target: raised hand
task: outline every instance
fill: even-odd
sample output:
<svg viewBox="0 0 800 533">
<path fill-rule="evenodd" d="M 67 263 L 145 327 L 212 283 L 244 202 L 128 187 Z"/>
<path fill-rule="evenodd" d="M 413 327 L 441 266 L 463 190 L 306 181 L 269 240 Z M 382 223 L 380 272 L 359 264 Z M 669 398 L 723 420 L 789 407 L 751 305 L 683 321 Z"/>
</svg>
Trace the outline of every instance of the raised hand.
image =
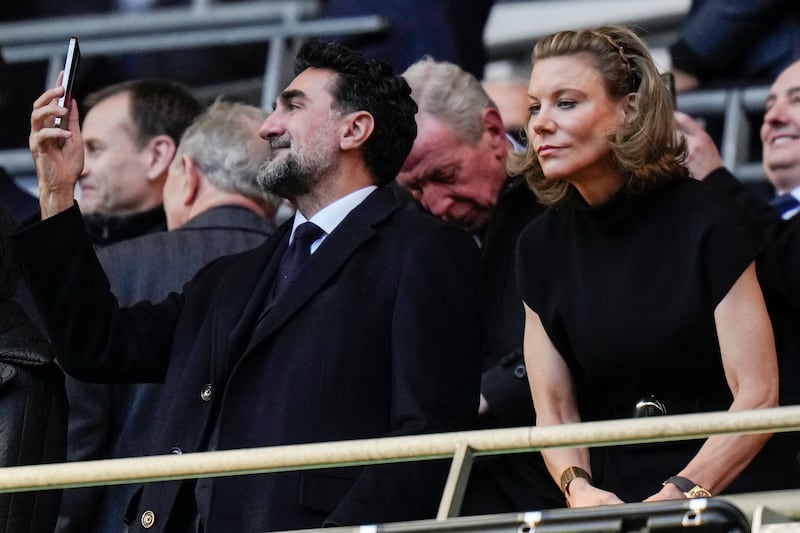
<svg viewBox="0 0 800 533">
<path fill-rule="evenodd" d="M 701 181 L 712 172 L 723 165 L 719 151 L 711 138 L 699 123 L 686 114 L 676 111 L 674 115 L 677 126 L 684 135 L 687 142 L 687 155 L 686 164 L 694 178 Z"/>
<path fill-rule="evenodd" d="M 60 85 L 46 91 L 34 102 L 31 117 L 31 129 L 29 144 L 38 179 L 42 220 L 70 208 L 74 202 L 74 188 L 83 167 L 84 157 L 82 138 L 79 127 L 79 119 L 76 101 L 72 100 L 68 109 L 58 106 L 58 99 L 65 91 Z M 64 128 L 54 127 L 54 121 L 56 116 L 63 117 Z"/>
</svg>

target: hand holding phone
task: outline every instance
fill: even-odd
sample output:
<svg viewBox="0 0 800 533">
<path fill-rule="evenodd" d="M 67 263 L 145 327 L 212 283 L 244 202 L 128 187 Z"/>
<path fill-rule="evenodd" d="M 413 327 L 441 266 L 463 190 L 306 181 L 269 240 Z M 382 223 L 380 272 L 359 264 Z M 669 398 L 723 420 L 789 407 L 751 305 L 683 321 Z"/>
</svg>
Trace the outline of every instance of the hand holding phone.
<svg viewBox="0 0 800 533">
<path fill-rule="evenodd" d="M 69 40 L 65 62 L 63 78 L 61 84 L 65 91 L 64 95 L 58 99 L 58 106 L 70 108 L 73 88 L 78 69 L 80 57 L 80 51 L 77 38 L 72 36 Z M 63 128 L 66 127 L 66 118 L 56 117 L 54 126 Z"/>
</svg>

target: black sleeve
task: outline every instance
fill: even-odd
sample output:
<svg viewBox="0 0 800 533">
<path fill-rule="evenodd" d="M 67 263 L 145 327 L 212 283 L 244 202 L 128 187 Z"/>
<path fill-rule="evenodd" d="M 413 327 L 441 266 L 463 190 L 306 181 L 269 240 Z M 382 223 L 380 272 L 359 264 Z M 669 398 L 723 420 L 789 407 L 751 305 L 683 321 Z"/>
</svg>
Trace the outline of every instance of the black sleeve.
<svg viewBox="0 0 800 533">
<path fill-rule="evenodd" d="M 73 376 L 86 381 L 113 382 L 134 382 L 161 381 L 167 367 L 174 329 L 182 304 L 182 298 L 175 294 L 157 306 L 140 304 L 130 309 L 120 309 L 89 239 L 79 210 L 75 204 L 71 209 L 26 228 L 11 236 L 12 247 L 63 368 Z"/>
<path fill-rule="evenodd" d="M 737 72 L 742 69 L 747 55 L 767 36 L 771 35 L 788 14 L 787 10 L 795 9 L 785 0 L 750 0 L 746 2 L 733 2 L 727 0 L 694 1 L 690 13 L 685 19 L 679 40 L 670 46 L 670 55 L 674 66 L 703 80 L 712 80 L 716 78 L 730 78 L 732 72 Z"/>
<path fill-rule="evenodd" d="M 481 378 L 481 393 L 488 403 L 489 411 L 480 417 L 481 427 L 505 427 L 528 426 L 535 424 L 534 410 L 522 349 L 520 348 L 502 357 L 498 363 L 484 371 Z"/>
</svg>

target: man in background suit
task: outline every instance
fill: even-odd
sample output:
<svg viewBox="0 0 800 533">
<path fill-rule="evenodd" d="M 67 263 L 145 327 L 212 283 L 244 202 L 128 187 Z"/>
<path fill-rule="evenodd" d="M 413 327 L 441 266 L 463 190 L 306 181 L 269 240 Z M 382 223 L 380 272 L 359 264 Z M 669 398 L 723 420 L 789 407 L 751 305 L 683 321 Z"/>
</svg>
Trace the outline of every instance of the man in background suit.
<svg viewBox="0 0 800 533">
<path fill-rule="evenodd" d="M 800 268 L 800 253 L 796 244 L 800 238 L 795 235 L 800 219 L 795 216 L 800 210 L 800 105 L 797 98 L 800 93 L 800 61 L 796 61 L 779 74 L 771 86 L 765 103 L 766 109 L 760 133 L 762 144 L 762 162 L 765 175 L 777 193 L 768 203 L 763 201 L 724 167 L 720 154 L 712 139 L 695 120 L 683 113 L 676 113 L 676 122 L 686 137 L 688 146 L 687 164 L 693 176 L 734 199 L 747 211 L 772 253 L 766 257 L 769 261 L 760 269 L 771 274 L 766 280 L 762 275 L 762 281 L 780 283 L 791 292 L 795 304 L 800 306 L 800 276 L 796 275 Z"/>
<path fill-rule="evenodd" d="M 56 104 L 61 88 L 48 89 L 33 105 L 31 145 L 42 192 L 43 221 L 13 236 L 14 249 L 35 295 L 65 369 L 83 380 L 163 381 L 163 422 L 153 436 L 153 450 L 178 453 L 449 431 L 472 426 L 477 411 L 481 333 L 478 250 L 467 234 L 424 213 L 401 209 L 388 187 L 411 148 L 416 130 L 410 88 L 390 68 L 337 45 L 310 41 L 300 47 L 294 77 L 259 132 L 273 149 L 258 178 L 264 188 L 295 203 L 299 211 L 256 250 L 214 261 L 178 293 L 158 304 L 119 309 L 86 236 L 70 192 L 82 165 L 76 106 L 70 109 L 69 131 L 51 127 L 54 117 L 68 112 Z M 137 490 L 129 505 L 130 531 L 258 531 L 386 522 L 434 517 L 444 483 L 446 464 L 396 463 L 383 465 L 145 484 Z"/>
<path fill-rule="evenodd" d="M 499 111 L 476 78 L 453 63 L 422 59 L 403 72 L 419 109 L 416 115 L 417 137 L 397 180 L 431 213 L 468 231 L 481 243 L 481 255 L 486 341 L 483 350 L 479 421 L 481 428 L 531 426 L 535 424 L 534 410 L 522 353 L 524 310 L 516 283 L 514 254 L 518 235 L 527 224 L 544 211 L 521 176 L 509 177 L 506 172 L 507 152 L 513 148 Z M 471 475 L 462 510 L 463 514 L 483 514 L 563 507 L 565 503 L 538 453 L 478 457 Z"/>
<path fill-rule="evenodd" d="M 111 288 L 121 305 L 131 305 L 143 300 L 158 302 L 190 280 L 199 269 L 216 258 L 258 247 L 274 229 L 274 213 L 279 199 L 263 191 L 255 182 L 259 164 L 269 155 L 269 145 L 257 136 L 266 113 L 252 106 L 218 101 L 199 117 L 183 134 L 165 184 L 164 201 L 169 231 L 154 233 L 113 244 L 98 251 L 98 257 L 109 279 Z M 67 459 L 73 461 L 149 455 L 159 451 L 151 449 L 152 433 L 160 418 L 161 384 L 128 384 L 110 385 L 86 383 L 67 377 L 67 389 L 70 405 Z M 104 533 L 123 532 L 127 529 L 121 517 L 136 486 L 128 484 L 68 490 L 64 493 L 57 532 Z"/>
<path fill-rule="evenodd" d="M 676 120 L 687 139 L 689 151 L 687 163 L 695 178 L 706 182 L 718 189 L 728 191 L 753 214 L 762 228 L 767 229 L 777 221 L 776 214 L 786 220 L 800 212 L 800 105 L 796 102 L 800 91 L 800 59 L 782 71 L 772 84 L 766 102 L 766 108 L 760 132 L 762 147 L 762 163 L 765 176 L 775 191 L 775 197 L 769 201 L 775 210 L 768 209 L 764 203 L 753 197 L 752 203 L 748 201 L 749 191 L 725 169 L 719 152 L 713 141 L 700 124 L 684 113 L 676 113 Z"/>
<path fill-rule="evenodd" d="M 89 95 L 84 102 L 86 112 L 82 125 L 84 148 L 84 166 L 79 176 L 80 198 L 85 222 L 95 245 L 104 246 L 166 228 L 162 203 L 163 187 L 181 135 L 185 129 L 204 108 L 185 86 L 172 81 L 156 79 L 140 79 L 109 86 Z"/>
<path fill-rule="evenodd" d="M 795 216 L 798 211 L 800 190 L 800 84 L 800 60 L 781 72 L 770 88 L 766 101 L 766 110 L 761 128 L 762 159 L 765 175 L 777 192 L 771 202 L 764 202 L 724 167 L 720 154 L 712 139 L 697 122 L 684 113 L 676 112 L 677 124 L 686 137 L 688 150 L 687 165 L 694 177 L 737 202 L 748 215 L 763 242 L 765 252 L 758 262 L 758 274 L 764 293 L 774 330 L 780 377 L 780 401 L 781 405 L 800 404 L 800 217 Z M 800 433 L 783 433 L 774 435 L 764 448 L 767 454 L 770 449 L 792 456 L 800 452 Z M 800 485 L 800 454 L 797 464 L 787 464 L 786 474 L 792 476 Z M 787 448 L 788 452 L 781 451 L 781 447 Z"/>
</svg>

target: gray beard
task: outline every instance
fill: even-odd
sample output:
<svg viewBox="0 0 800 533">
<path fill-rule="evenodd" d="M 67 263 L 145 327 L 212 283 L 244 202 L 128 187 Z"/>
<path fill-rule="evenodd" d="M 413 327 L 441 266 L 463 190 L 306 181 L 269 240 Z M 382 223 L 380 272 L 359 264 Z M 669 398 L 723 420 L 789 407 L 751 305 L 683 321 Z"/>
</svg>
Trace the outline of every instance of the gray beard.
<svg viewBox="0 0 800 533">
<path fill-rule="evenodd" d="M 309 141 L 308 146 L 300 149 L 296 152 L 289 152 L 282 161 L 268 160 L 262 163 L 258 171 L 257 182 L 263 190 L 295 202 L 297 198 L 313 195 L 319 184 L 335 173 L 337 164 L 337 157 L 335 149 L 328 139 L 332 132 L 330 124 L 326 122 Z M 292 142 L 285 136 L 270 141 L 273 150 L 290 147 Z"/>
<path fill-rule="evenodd" d="M 290 154 L 281 162 L 265 161 L 260 165 L 257 177 L 257 181 L 260 187 L 265 191 L 293 201 L 298 197 L 306 195 L 310 192 L 314 177 L 309 176 L 308 168 L 304 168 L 294 155 Z"/>
</svg>

